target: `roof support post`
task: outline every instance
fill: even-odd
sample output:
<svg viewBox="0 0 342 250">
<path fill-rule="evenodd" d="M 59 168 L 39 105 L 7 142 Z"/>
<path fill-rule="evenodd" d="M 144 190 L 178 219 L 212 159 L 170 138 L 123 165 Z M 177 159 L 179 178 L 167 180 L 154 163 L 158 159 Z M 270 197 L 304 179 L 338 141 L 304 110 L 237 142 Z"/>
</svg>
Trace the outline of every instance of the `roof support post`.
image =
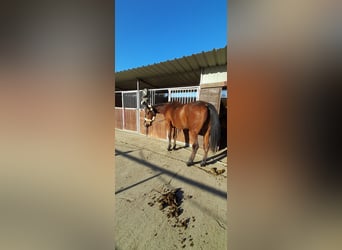
<svg viewBox="0 0 342 250">
<path fill-rule="evenodd" d="M 137 99 L 137 105 L 136 103 L 137 108 L 136 115 L 136 124 L 137 132 L 140 133 L 140 82 L 138 78 L 137 81 L 137 91 L 136 95 Z"/>
<path fill-rule="evenodd" d="M 124 98 L 124 92 L 121 92 L 122 104 L 122 125 L 124 131 L 125 128 L 125 113 Z"/>
</svg>

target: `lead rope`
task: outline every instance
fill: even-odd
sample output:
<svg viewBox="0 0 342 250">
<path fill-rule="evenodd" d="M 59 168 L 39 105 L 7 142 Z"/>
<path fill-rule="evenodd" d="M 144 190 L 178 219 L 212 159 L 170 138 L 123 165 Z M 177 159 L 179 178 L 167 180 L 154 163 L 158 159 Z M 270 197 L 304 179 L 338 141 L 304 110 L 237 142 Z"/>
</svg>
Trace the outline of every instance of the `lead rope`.
<svg viewBox="0 0 342 250">
<path fill-rule="evenodd" d="M 155 117 L 153 117 L 153 119 L 144 118 L 145 121 L 152 122 L 154 121 L 154 123 L 156 123 L 164 121 L 165 119 L 160 120 L 156 121 L 155 121 Z"/>
<path fill-rule="evenodd" d="M 148 133 L 149 127 L 145 127 L 145 135 L 148 136 Z M 147 121 L 154 121 L 155 120 L 155 116 L 153 117 L 154 119 L 150 120 L 152 119 L 148 119 L 144 117 L 144 120 Z M 155 123 L 158 123 L 163 121 L 166 119 L 162 119 L 162 120 L 155 121 Z M 151 124 L 152 126 L 152 123 Z"/>
</svg>

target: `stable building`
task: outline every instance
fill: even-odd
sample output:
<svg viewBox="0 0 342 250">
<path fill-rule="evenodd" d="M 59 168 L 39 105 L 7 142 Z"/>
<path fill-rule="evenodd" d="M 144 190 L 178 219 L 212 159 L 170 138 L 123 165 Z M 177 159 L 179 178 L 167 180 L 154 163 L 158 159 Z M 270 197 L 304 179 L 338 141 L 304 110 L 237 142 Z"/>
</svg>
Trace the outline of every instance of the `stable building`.
<svg viewBox="0 0 342 250">
<path fill-rule="evenodd" d="M 217 49 L 188 56 L 154 64 L 117 72 L 115 74 L 115 126 L 117 129 L 128 130 L 162 139 L 167 139 L 167 132 L 164 124 L 162 115 L 158 114 L 157 118 L 148 131 L 145 128 L 143 124 L 144 118 L 144 111 L 140 105 L 142 93 L 142 89 L 148 89 L 150 98 L 149 100 L 151 105 L 173 101 L 178 101 L 182 103 L 186 103 L 198 100 L 202 100 L 212 103 L 219 113 L 221 122 L 221 141 L 220 149 L 227 146 L 227 72 L 227 47 L 223 48 Z M 177 141 L 189 143 L 184 133 L 179 133 L 177 137 Z"/>
</svg>

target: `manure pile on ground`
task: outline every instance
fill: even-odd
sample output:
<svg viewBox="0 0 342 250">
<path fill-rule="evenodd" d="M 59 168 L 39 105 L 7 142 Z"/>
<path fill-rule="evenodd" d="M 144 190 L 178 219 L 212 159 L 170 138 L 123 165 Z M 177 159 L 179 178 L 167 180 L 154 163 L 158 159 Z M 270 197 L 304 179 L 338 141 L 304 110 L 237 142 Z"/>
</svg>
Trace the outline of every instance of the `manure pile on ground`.
<svg viewBox="0 0 342 250">
<path fill-rule="evenodd" d="M 171 189 L 164 186 L 161 190 L 152 189 L 153 194 L 151 195 L 152 201 L 147 204 L 152 207 L 158 204 L 158 208 L 165 214 L 168 219 L 169 224 L 174 228 L 177 229 L 180 237 L 179 241 L 183 249 L 187 246 L 187 239 L 190 247 L 194 246 L 193 238 L 186 231 L 190 225 L 190 222 L 196 222 L 195 216 L 189 217 L 180 218 L 183 212 L 183 207 L 182 209 L 181 205 L 186 198 L 192 199 L 192 195 L 188 195 L 185 199 L 183 190 L 181 188 Z M 194 227 L 194 225 L 191 226 Z"/>
<path fill-rule="evenodd" d="M 212 167 L 214 168 L 211 168 L 211 172 L 215 175 L 219 175 L 224 173 L 225 171 L 225 169 L 218 170 L 216 167 Z"/>
</svg>

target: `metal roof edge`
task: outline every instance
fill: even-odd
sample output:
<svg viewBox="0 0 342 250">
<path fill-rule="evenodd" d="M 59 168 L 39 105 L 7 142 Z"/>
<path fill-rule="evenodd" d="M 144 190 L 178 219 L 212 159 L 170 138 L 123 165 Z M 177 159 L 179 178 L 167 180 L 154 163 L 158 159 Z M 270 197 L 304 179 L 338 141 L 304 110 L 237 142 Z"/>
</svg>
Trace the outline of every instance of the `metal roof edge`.
<svg viewBox="0 0 342 250">
<path fill-rule="evenodd" d="M 190 54 L 192 55 L 184 56 L 180 57 L 156 63 L 145 65 L 138 67 L 128 69 L 120 71 L 115 72 L 115 74 L 118 74 L 131 71 L 140 69 L 149 68 L 153 66 L 154 66 L 175 61 L 182 59 L 194 57 L 201 55 L 205 55 L 211 53 L 217 53 L 218 51 L 225 50 L 227 51 L 227 44 L 225 47 L 219 48 L 213 48 L 212 50 L 206 51 L 202 51 L 198 53 Z"/>
</svg>

